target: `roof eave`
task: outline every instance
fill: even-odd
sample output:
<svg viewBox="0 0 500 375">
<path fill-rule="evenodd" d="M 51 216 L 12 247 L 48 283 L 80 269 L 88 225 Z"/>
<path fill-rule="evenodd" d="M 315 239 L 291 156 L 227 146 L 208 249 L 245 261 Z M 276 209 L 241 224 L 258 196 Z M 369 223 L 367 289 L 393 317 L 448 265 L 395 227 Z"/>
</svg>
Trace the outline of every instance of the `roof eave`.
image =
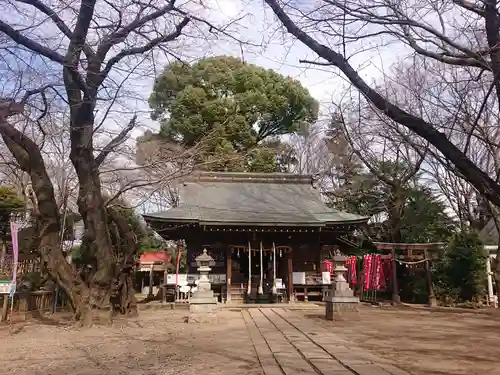
<svg viewBox="0 0 500 375">
<path fill-rule="evenodd" d="M 359 224 L 359 225 L 363 224 L 367 224 L 367 223 L 369 219 L 368 217 L 366 218 L 364 218 L 352 220 L 330 221 L 326 222 L 325 223 L 326 226 L 345 225 L 352 225 Z"/>
<path fill-rule="evenodd" d="M 326 225 L 321 222 L 245 222 L 237 221 L 233 222 L 215 221 L 200 221 L 199 224 L 205 226 L 237 226 L 260 227 L 270 227 L 274 226 L 281 227 L 323 227 Z"/>
<path fill-rule="evenodd" d="M 151 222 L 172 223 L 181 223 L 185 224 L 187 223 L 191 223 L 196 224 L 194 223 L 199 223 L 199 219 L 195 219 L 191 218 L 187 219 L 183 218 L 174 218 L 162 217 L 146 215 L 142 215 L 142 216 L 147 223 Z"/>
</svg>

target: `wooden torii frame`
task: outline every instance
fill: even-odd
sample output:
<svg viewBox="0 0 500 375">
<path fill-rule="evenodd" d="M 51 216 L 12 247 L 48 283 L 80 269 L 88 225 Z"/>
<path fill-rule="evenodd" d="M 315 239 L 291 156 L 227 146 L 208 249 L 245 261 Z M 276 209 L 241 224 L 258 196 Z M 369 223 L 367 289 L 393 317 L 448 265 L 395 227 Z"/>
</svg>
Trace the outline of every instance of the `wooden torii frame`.
<svg viewBox="0 0 500 375">
<path fill-rule="evenodd" d="M 392 300 L 393 304 L 397 304 L 401 303 L 398 284 L 396 267 L 397 261 L 396 252 L 399 251 L 405 252 L 405 258 L 416 259 L 424 263 L 428 290 L 429 307 L 433 307 L 437 306 L 437 301 L 433 291 L 432 282 L 432 278 L 430 270 L 429 254 L 429 250 L 434 250 L 434 251 L 443 249 L 444 243 L 439 242 L 431 243 L 395 243 L 373 242 L 378 251 L 390 251 L 392 260 Z"/>
</svg>

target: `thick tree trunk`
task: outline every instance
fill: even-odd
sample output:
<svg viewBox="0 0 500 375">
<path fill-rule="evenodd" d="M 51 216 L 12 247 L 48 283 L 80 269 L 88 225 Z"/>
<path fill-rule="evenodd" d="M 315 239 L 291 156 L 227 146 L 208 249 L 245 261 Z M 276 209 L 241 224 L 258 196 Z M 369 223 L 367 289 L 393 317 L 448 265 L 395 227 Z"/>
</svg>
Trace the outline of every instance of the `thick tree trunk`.
<svg viewBox="0 0 500 375">
<path fill-rule="evenodd" d="M 116 226 L 117 230 L 117 238 L 115 238 L 115 246 L 119 251 L 119 268 L 116 273 L 115 285 L 113 289 L 112 298 L 115 307 L 115 311 L 132 316 L 137 315 L 137 308 L 135 296 L 135 291 L 133 287 L 132 277 L 134 266 L 135 255 L 137 250 L 136 235 L 130 228 L 126 219 L 116 210 L 112 207 L 108 207 L 107 211 L 112 221 Z"/>
<path fill-rule="evenodd" d="M 109 298 L 112 290 L 115 277 L 115 267 L 116 261 L 109 233 L 107 215 L 101 190 L 101 183 L 99 175 L 99 167 L 95 159 L 93 145 L 93 128 L 94 120 L 92 99 L 88 99 L 75 97 L 75 92 L 70 90 L 67 95 L 71 95 L 72 101 L 75 105 L 71 107 L 71 147 L 70 158 L 75 169 L 79 183 L 79 190 L 77 203 L 85 228 L 84 236 L 87 241 L 92 255 L 95 260 L 93 267 L 92 278 L 89 282 L 91 291 L 89 303 L 92 309 L 101 309 L 109 306 Z M 72 86 L 71 77 L 65 76 L 65 82 L 69 90 Z"/>
<path fill-rule="evenodd" d="M 77 273 L 68 263 L 62 251 L 60 240 L 60 217 L 51 180 L 48 175 L 39 147 L 31 140 L 6 121 L 6 106 L 0 116 L 0 132 L 2 138 L 23 171 L 29 174 L 37 203 L 35 220 L 38 238 L 37 240 L 41 258 L 46 270 L 56 283 L 65 290 L 74 309 L 77 320 L 87 314 L 88 308 L 89 290 Z"/>
</svg>

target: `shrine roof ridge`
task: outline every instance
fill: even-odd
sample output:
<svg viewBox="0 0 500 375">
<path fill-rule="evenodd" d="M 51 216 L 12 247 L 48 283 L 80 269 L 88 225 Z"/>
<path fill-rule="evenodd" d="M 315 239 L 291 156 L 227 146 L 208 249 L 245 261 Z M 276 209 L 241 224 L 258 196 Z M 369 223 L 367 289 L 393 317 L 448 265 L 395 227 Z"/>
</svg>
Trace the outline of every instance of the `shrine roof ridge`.
<svg viewBox="0 0 500 375">
<path fill-rule="evenodd" d="M 151 213 L 143 215 L 144 219 L 149 223 L 170 222 L 189 222 L 211 226 L 221 225 L 292 226 L 313 226 L 317 227 L 344 224 L 362 224 L 367 222 L 369 217 L 339 211 L 328 207 L 322 199 L 319 190 L 314 187 L 311 176 L 298 175 L 282 173 L 249 173 L 206 172 L 198 174 L 188 182 L 184 183 L 182 187 L 178 206 L 162 212 Z"/>
<path fill-rule="evenodd" d="M 284 184 L 288 183 L 297 184 L 305 184 L 312 185 L 314 182 L 314 177 L 311 175 L 305 175 L 289 173 L 268 173 L 246 172 L 207 172 L 198 172 L 194 173 L 186 179 L 185 183 L 194 182 L 234 182 L 239 183 L 243 182 L 248 183 L 259 183 Z"/>
</svg>

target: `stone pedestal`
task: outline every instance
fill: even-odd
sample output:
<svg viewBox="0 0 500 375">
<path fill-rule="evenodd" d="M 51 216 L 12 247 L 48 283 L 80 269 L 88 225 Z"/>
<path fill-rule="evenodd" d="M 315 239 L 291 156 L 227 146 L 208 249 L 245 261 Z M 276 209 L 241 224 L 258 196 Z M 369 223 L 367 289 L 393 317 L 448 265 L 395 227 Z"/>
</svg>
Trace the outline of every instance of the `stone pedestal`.
<svg viewBox="0 0 500 375">
<path fill-rule="evenodd" d="M 191 298 L 189 303 L 190 315 L 188 321 L 194 323 L 212 323 L 217 321 L 217 299 L 211 289 L 211 284 L 208 278 L 208 274 L 211 269 L 210 267 L 213 263 L 213 258 L 208 255 L 206 249 L 204 249 L 203 254 L 197 257 L 196 260 L 200 277 L 198 282 L 197 289 Z"/>
<path fill-rule="evenodd" d="M 325 303 L 325 318 L 328 320 L 340 320 L 344 318 L 346 314 L 351 316 L 353 312 L 356 316 L 359 312 L 359 298 L 355 296 L 353 290 L 352 290 L 344 277 L 344 273 L 348 270 L 344 266 L 344 264 L 346 257 L 337 252 L 333 259 L 335 264 L 334 271 L 334 279 L 331 286 L 325 293 L 323 299 Z"/>
</svg>

